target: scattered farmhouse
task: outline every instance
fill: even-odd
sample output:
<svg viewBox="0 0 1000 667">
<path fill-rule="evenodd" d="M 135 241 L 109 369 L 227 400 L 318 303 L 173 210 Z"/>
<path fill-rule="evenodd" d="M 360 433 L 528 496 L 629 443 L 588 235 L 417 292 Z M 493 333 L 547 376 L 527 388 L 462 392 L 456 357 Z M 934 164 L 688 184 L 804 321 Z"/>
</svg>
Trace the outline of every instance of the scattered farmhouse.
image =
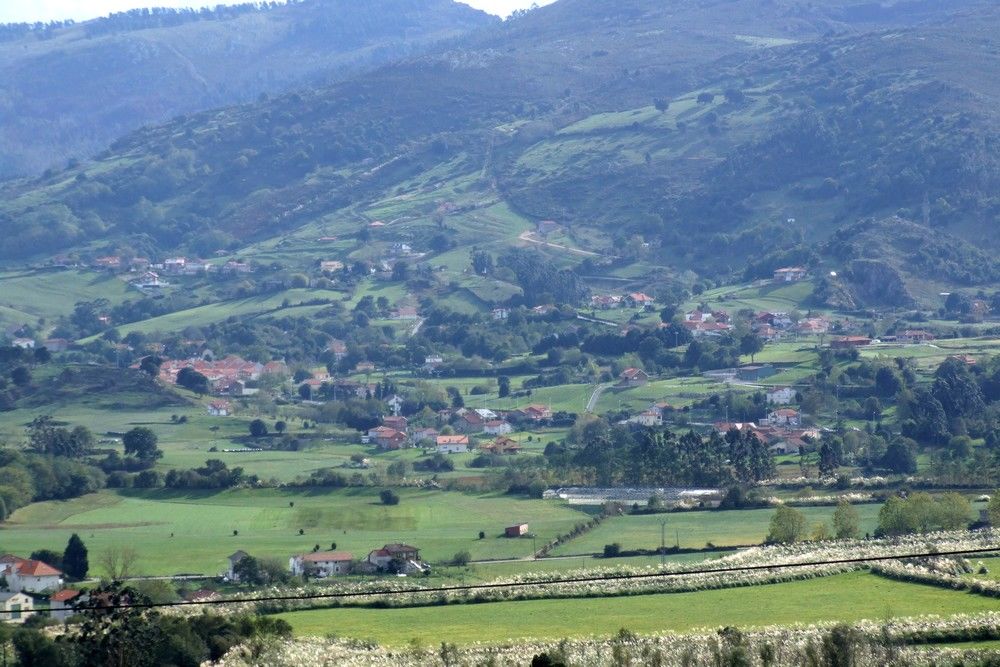
<svg viewBox="0 0 1000 667">
<path fill-rule="evenodd" d="M 551 419 L 553 415 L 552 410 L 547 406 L 539 404 L 532 404 L 515 411 L 522 417 L 534 421 L 539 421 L 549 419 Z"/>
<path fill-rule="evenodd" d="M 213 401 L 208 406 L 208 414 L 212 416 L 225 417 L 232 415 L 232 405 L 227 401 Z"/>
<path fill-rule="evenodd" d="M 436 439 L 436 447 L 438 452 L 446 454 L 460 453 L 464 453 L 469 451 L 470 440 L 468 435 L 439 435 Z"/>
<path fill-rule="evenodd" d="M 769 413 L 764 423 L 772 426 L 793 427 L 797 427 L 801 425 L 801 416 L 799 412 L 790 408 L 782 408 Z"/>
<path fill-rule="evenodd" d="M 897 338 L 898 342 L 906 344 L 918 344 L 931 342 L 935 340 L 935 336 L 926 331 L 920 330 L 904 330 L 898 334 Z"/>
<path fill-rule="evenodd" d="M 430 568 L 420 560 L 419 551 L 416 547 L 398 543 L 385 545 L 380 549 L 374 550 L 368 554 L 361 564 L 365 569 L 383 572 L 394 572 L 407 574 L 426 571 Z"/>
<path fill-rule="evenodd" d="M 63 584 L 63 573 L 57 569 L 41 561 L 21 558 L 7 554 L 0 558 L 0 575 L 6 579 L 8 589 L 13 592 L 42 593 L 61 589 Z"/>
<path fill-rule="evenodd" d="M 774 281 L 778 283 L 785 283 L 798 282 L 806 279 L 808 273 L 806 269 L 802 267 L 788 267 L 775 270 L 773 276 Z"/>
<path fill-rule="evenodd" d="M 63 622 L 75 613 L 75 606 L 78 602 L 82 602 L 87 597 L 82 595 L 80 591 L 69 589 L 64 589 L 50 595 L 50 609 L 49 613 L 51 617 L 58 621 Z"/>
<path fill-rule="evenodd" d="M 636 368 L 627 368 L 620 373 L 618 387 L 638 387 L 643 386 L 648 383 L 649 379 L 648 374 L 644 370 Z"/>
<path fill-rule="evenodd" d="M 20 592 L 4 592 L 0 594 L 0 611 L 4 612 L 2 615 L 4 621 L 15 624 L 22 624 L 29 618 L 34 615 L 34 602 L 32 598 Z"/>
<path fill-rule="evenodd" d="M 310 553 L 292 556 L 289 561 L 289 569 L 293 575 L 320 578 L 350 573 L 354 558 L 351 553 L 340 551 L 318 551 Z"/>
<path fill-rule="evenodd" d="M 629 293 L 625 298 L 626 303 L 637 308 L 643 308 L 652 307 L 655 303 L 655 299 L 647 294 L 640 292 Z"/>
<path fill-rule="evenodd" d="M 229 563 L 225 578 L 230 581 L 237 582 L 239 581 L 239 577 L 235 569 L 239 562 L 250 556 L 248 553 L 242 550 L 238 550 L 227 558 L 228 562 Z"/>
<path fill-rule="evenodd" d="M 502 420 L 492 420 L 486 422 L 483 426 L 482 431 L 483 433 L 496 436 L 509 434 L 509 433 L 513 432 L 513 426 L 507 422 Z"/>
<path fill-rule="evenodd" d="M 773 387 L 766 392 L 766 400 L 768 404 L 777 405 L 787 405 L 793 402 L 796 395 L 796 391 L 789 387 L 780 386 L 782 387 Z"/>
<path fill-rule="evenodd" d="M 522 450 L 521 445 L 511 438 L 504 436 L 499 436 L 492 442 L 480 444 L 479 449 L 486 453 L 496 455 L 514 455 L 519 454 Z"/>
<path fill-rule="evenodd" d="M 663 422 L 662 413 L 652 410 L 647 410 L 628 419 L 629 423 L 637 424 L 648 427 L 661 426 Z"/>
</svg>

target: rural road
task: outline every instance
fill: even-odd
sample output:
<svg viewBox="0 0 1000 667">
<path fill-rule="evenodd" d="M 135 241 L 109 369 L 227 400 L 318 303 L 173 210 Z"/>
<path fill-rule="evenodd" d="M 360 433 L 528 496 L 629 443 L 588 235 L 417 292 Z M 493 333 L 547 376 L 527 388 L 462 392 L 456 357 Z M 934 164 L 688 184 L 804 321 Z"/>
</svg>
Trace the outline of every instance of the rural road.
<svg viewBox="0 0 1000 667">
<path fill-rule="evenodd" d="M 535 238 L 535 232 L 527 231 L 518 236 L 519 240 L 526 242 L 562 250 L 570 253 L 593 257 L 602 257 L 599 253 L 590 251 L 572 248 L 564 245 L 552 243 Z"/>
<path fill-rule="evenodd" d="M 592 413 L 603 392 L 607 389 L 611 387 L 611 384 L 602 384 L 597 386 L 589 399 L 584 412 Z"/>
</svg>

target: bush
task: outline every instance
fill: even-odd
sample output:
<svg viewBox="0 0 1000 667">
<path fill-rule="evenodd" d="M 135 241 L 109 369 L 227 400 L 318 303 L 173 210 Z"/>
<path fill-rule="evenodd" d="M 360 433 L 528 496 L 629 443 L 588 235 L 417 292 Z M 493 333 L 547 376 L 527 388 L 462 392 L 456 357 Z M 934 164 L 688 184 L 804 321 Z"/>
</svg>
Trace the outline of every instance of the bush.
<svg viewBox="0 0 1000 667">
<path fill-rule="evenodd" d="M 618 557 L 621 552 L 621 545 L 618 543 L 614 543 L 610 544 L 606 544 L 603 549 L 603 556 L 606 558 L 611 558 Z"/>
<path fill-rule="evenodd" d="M 467 566 L 471 559 L 471 554 L 467 551 L 460 551 L 455 554 L 452 559 L 451 563 L 456 566 L 463 567 Z"/>
<path fill-rule="evenodd" d="M 380 492 L 380 498 L 383 505 L 391 506 L 398 505 L 400 501 L 400 497 L 392 489 L 387 489 Z"/>
</svg>

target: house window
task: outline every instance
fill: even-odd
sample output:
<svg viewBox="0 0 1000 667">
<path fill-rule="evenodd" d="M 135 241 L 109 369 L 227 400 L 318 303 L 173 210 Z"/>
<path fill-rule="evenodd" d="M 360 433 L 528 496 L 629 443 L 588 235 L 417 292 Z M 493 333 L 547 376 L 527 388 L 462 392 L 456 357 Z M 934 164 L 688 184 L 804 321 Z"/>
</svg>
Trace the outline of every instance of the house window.
<svg viewBox="0 0 1000 667">
<path fill-rule="evenodd" d="M 21 617 L 21 612 L 22 606 L 19 604 L 15 604 L 10 607 L 11 613 L 11 620 L 19 620 Z"/>
</svg>

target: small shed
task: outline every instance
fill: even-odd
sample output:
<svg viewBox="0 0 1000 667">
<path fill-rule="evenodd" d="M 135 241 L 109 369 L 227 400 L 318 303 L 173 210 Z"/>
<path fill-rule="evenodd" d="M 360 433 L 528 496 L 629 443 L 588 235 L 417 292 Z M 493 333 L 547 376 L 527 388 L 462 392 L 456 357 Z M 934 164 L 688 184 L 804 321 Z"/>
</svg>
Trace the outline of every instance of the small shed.
<svg viewBox="0 0 1000 667">
<path fill-rule="evenodd" d="M 529 526 L 527 523 L 520 523 L 507 527 L 505 530 L 505 537 L 512 538 L 522 537 L 528 534 Z"/>
</svg>

